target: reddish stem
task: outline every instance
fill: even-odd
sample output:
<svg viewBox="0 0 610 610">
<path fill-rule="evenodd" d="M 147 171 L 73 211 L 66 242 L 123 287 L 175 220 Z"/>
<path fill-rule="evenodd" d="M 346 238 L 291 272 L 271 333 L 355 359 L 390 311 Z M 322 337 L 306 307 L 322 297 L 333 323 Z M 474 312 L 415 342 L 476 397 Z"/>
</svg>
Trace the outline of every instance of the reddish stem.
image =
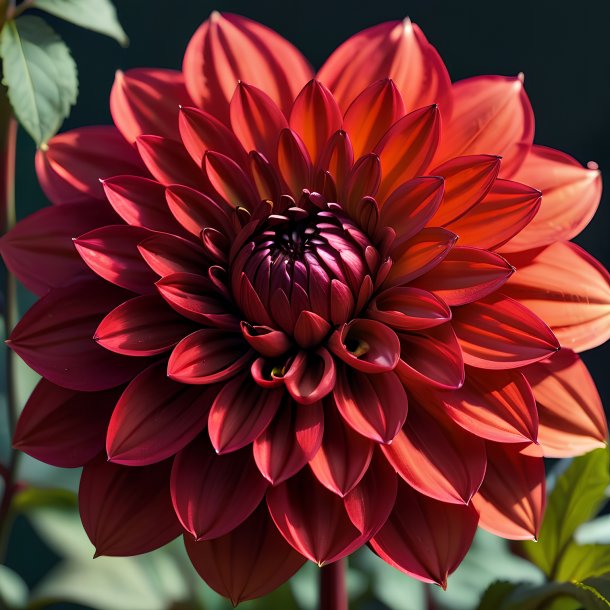
<svg viewBox="0 0 610 610">
<path fill-rule="evenodd" d="M 345 578 L 346 566 L 346 560 L 342 559 L 324 566 L 320 570 L 320 598 L 319 610 L 348 610 L 348 603 Z"/>
</svg>

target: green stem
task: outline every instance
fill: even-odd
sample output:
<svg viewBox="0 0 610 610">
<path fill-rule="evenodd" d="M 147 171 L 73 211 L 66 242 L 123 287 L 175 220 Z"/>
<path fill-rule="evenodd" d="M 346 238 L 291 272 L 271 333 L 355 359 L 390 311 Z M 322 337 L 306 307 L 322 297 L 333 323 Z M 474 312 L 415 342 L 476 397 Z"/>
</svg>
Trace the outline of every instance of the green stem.
<svg viewBox="0 0 610 610">
<path fill-rule="evenodd" d="M 346 559 L 341 560 L 331 563 L 320 568 L 320 582 L 319 605 L 319 610 L 348 610 L 348 603 L 345 580 L 346 564 Z"/>
</svg>

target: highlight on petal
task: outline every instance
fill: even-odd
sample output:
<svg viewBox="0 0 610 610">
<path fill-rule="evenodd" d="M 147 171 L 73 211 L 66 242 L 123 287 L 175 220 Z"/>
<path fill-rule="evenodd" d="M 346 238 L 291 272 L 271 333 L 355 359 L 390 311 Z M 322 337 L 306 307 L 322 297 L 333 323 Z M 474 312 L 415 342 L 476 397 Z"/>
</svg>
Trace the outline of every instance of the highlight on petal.
<svg viewBox="0 0 610 610">
<path fill-rule="evenodd" d="M 108 458 L 112 462 L 129 466 L 140 466 L 162 461 L 178 452 L 199 434 L 206 426 L 210 407 L 219 389 L 215 386 L 197 387 L 176 383 L 166 376 L 166 362 L 162 361 L 152 365 L 133 379 L 120 397 L 112 414 L 108 428 L 106 447 Z"/>
<path fill-rule="evenodd" d="M 408 19 L 388 22 L 366 29 L 351 37 L 334 52 L 319 71 L 318 78 L 332 91 L 344 111 L 363 89 L 378 80 L 388 78 L 392 79 L 402 95 L 407 111 L 438 102 L 444 115 L 451 116 L 451 84 L 446 68 L 434 47 L 429 43 L 419 27 Z"/>
<path fill-rule="evenodd" d="M 82 466 L 97 456 L 103 449 L 107 426 L 116 401 L 120 395 L 120 389 L 84 393 L 60 387 L 42 378 L 30 396 L 18 421 L 13 439 L 13 447 L 39 460 L 57 467 L 70 468 Z"/>
<path fill-rule="evenodd" d="M 480 514 L 479 525 L 484 529 L 502 537 L 515 540 L 527 540 L 536 539 L 541 525 L 546 500 L 545 481 L 545 471 L 541 451 L 537 448 L 538 456 L 525 454 L 523 445 L 487 442 L 488 467 L 484 482 L 478 494 L 473 497 L 472 503 Z"/>
<path fill-rule="evenodd" d="M 502 369 L 517 368 L 544 359 L 560 348 L 558 341 L 549 327 L 536 314 L 519 302 L 504 295 L 494 294 L 454 310 L 452 324 L 460 343 L 466 364 L 485 369 Z"/>
<path fill-rule="evenodd" d="M 516 299 L 543 319 L 551 328 L 561 345 L 578 352 L 596 347 L 610 338 L 610 276 L 604 266 L 577 245 L 569 242 L 558 242 L 545 248 L 511 256 L 510 260 L 518 268 L 518 272 L 510 279 L 503 289 L 506 294 Z"/>
<path fill-rule="evenodd" d="M 435 583 L 445 588 L 448 575 L 456 569 L 466 554 L 472 542 L 476 530 L 478 519 L 477 511 L 470 505 L 447 504 L 422 495 L 403 483 L 398 485 L 398 494 L 394 509 L 385 525 L 371 540 L 371 546 L 380 557 L 392 566 L 421 581 Z"/>
<path fill-rule="evenodd" d="M 572 457 L 586 453 L 607 443 L 608 429 L 602 402 L 594 383 L 585 365 L 579 357 L 569 349 L 562 349 L 551 357 L 527 367 L 524 371 L 534 393 L 540 422 L 538 439 L 545 457 Z"/>
<path fill-rule="evenodd" d="M 534 132 L 534 116 L 521 77 L 479 76 L 456 82 L 452 87 L 454 106 L 451 121 L 443 126 L 443 137 L 434 163 L 441 163 L 456 156 L 474 154 L 494 154 L 502 156 L 502 177 L 511 177 L 523 162 L 532 144 Z"/>
<path fill-rule="evenodd" d="M 184 57 L 183 70 L 188 91 L 197 104 L 223 120 L 228 117 L 228 105 L 238 81 L 244 81 L 265 91 L 282 110 L 287 115 L 297 94 L 312 77 L 312 70 L 298 50 L 274 31 L 256 22 L 241 16 L 214 11 L 195 33 L 188 46 Z"/>
<path fill-rule="evenodd" d="M 591 163 L 584 167 L 570 156 L 562 152 L 545 147 L 534 145 L 513 179 L 533 187 L 541 191 L 543 196 L 539 212 L 531 222 L 502 249 L 507 252 L 520 251 L 545 245 L 561 240 L 569 240 L 579 234 L 588 224 L 597 209 L 601 197 L 602 185 L 601 176 L 596 164 Z"/>
<path fill-rule="evenodd" d="M 166 544 L 178 536 L 182 530 L 172 506 L 169 485 L 171 461 L 166 461 L 150 466 L 135 468 L 115 465 L 101 458 L 84 466 L 78 494 L 80 514 L 84 529 L 96 549 L 96 555 L 119 556 L 132 556 L 152 551 Z"/>
<path fill-rule="evenodd" d="M 257 469 L 249 449 L 243 449 L 226 455 L 218 456 L 206 436 L 202 435 L 177 454 L 173 465 L 171 477 L 171 492 L 173 504 L 177 515 L 184 528 L 197 540 L 214 539 L 229 533 L 246 520 L 255 510 L 265 495 L 268 483 L 260 474 Z"/>
<path fill-rule="evenodd" d="M 229 598 L 234 606 L 244 601 L 266 595 L 285 582 L 305 563 L 306 559 L 286 542 L 275 526 L 268 513 L 266 506 L 263 502 L 249 518 L 231 532 L 218 538 L 198 542 L 189 536 L 185 536 L 184 540 L 189 557 L 198 573 L 205 582 L 219 594 Z"/>
</svg>

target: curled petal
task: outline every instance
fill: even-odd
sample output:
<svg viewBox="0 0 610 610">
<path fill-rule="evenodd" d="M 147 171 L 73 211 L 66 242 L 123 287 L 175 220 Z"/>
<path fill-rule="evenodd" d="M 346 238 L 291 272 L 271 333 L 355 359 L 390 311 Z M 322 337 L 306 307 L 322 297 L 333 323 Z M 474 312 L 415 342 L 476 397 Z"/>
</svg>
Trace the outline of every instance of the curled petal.
<svg viewBox="0 0 610 610">
<path fill-rule="evenodd" d="M 184 538 L 187 551 L 190 559 L 202 579 L 219 594 L 229 598 L 234 606 L 244 601 L 266 595 L 288 580 L 306 561 L 304 557 L 288 545 L 275 526 L 269 515 L 266 507 L 263 502 L 253 514 L 234 530 L 227 534 L 218 538 L 198 542 L 188 535 Z"/>
<path fill-rule="evenodd" d="M 308 405 L 318 401 L 331 392 L 335 384 L 336 376 L 336 368 L 333 357 L 325 348 L 320 348 L 314 352 L 300 351 L 290 365 L 284 376 L 286 388 L 294 399 L 301 404 Z"/>
<path fill-rule="evenodd" d="M 114 123 L 127 141 L 133 144 L 139 135 L 150 134 L 173 138 L 177 138 L 178 132 L 177 120 L 180 105 L 188 106 L 192 103 L 186 90 L 181 72 L 172 70 L 144 68 L 128 70 L 127 72 L 117 71 L 110 97 L 110 109 Z"/>
<path fill-rule="evenodd" d="M 292 344 L 289 337 L 281 331 L 265 326 L 254 326 L 242 321 L 240 327 L 245 340 L 256 350 L 264 356 L 272 358 L 280 356 L 288 351 Z"/>
<path fill-rule="evenodd" d="M 250 370 L 253 380 L 260 386 L 264 388 L 278 388 L 283 386 L 284 384 L 283 372 L 285 371 L 286 365 L 278 364 L 277 361 L 267 359 L 263 357 L 258 357 L 251 365 Z"/>
<path fill-rule="evenodd" d="M 505 538 L 519 540 L 527 540 L 536 539 L 541 525 L 546 500 L 545 487 L 545 471 L 542 456 L 525 455 L 521 450 L 523 445 L 487 443 L 488 467 L 484 482 L 479 491 L 473 498 L 472 503 L 480 514 L 479 525 L 484 529 Z"/>
<path fill-rule="evenodd" d="M 90 200 L 104 201 L 105 197 L 100 180 L 123 174 L 142 176 L 148 175 L 142 162 L 135 150 L 123 138 L 115 127 L 84 127 L 59 134 L 50 139 L 45 150 L 39 150 L 36 155 L 36 170 L 40 184 L 47 197 L 55 204 L 80 203 Z"/>
<path fill-rule="evenodd" d="M 96 549 L 96 555 L 127 556 L 142 554 L 163 546 L 178 536 L 182 531 L 171 502 L 169 484 L 171 460 L 139 468 L 125 467 L 110 463 L 101 458 L 84 466 L 78 494 L 80 514 L 84 529 Z"/>
<path fill-rule="evenodd" d="M 168 378 L 166 374 L 166 363 L 162 361 L 151 366 L 134 378 L 120 397 L 113 412 L 108 428 L 106 451 L 111 462 L 131 466 L 143 466 L 164 460 L 178 452 L 197 436 L 206 425 L 209 410 L 219 387 L 213 386 L 203 388 L 177 383 Z"/>
<path fill-rule="evenodd" d="M 538 440 L 546 457 L 573 457 L 603 446 L 607 443 L 608 430 L 602 402 L 592 378 L 582 360 L 570 350 L 563 349 L 550 358 L 529 366 L 524 371 L 534 393 L 540 422 Z"/>
<path fill-rule="evenodd" d="M 464 362 L 472 366 L 487 369 L 502 369 L 517 368 L 543 359 L 559 349 L 559 344 L 550 328 L 529 309 L 514 299 L 502 295 L 494 294 L 478 301 L 453 310 L 452 324 L 458 337 L 464 356 Z"/>
<path fill-rule="evenodd" d="M 184 528 L 197 540 L 213 539 L 231 532 L 251 515 L 264 497 L 268 484 L 258 471 L 249 449 L 244 449 L 220 456 L 216 454 L 208 439 L 203 434 L 176 455 L 171 475 L 171 492 L 173 504 L 177 515 Z"/>
<path fill-rule="evenodd" d="M 466 554 L 472 542 L 478 522 L 478 514 L 472 506 L 464 506 L 443 503 L 420 494 L 405 484 L 399 484 L 395 507 L 385 525 L 371 540 L 371 544 L 376 553 L 386 562 L 407 574 L 425 582 L 437 583 L 445 589 L 448 575 L 456 569 Z"/>
<path fill-rule="evenodd" d="M 217 395 L 209 415 L 208 424 L 210 439 L 217 453 L 226 453 L 234 451 L 248 445 L 264 432 L 274 418 L 279 407 L 284 393 L 282 389 L 261 388 L 253 381 L 248 372 L 237 377 L 228 382 Z"/>
<path fill-rule="evenodd" d="M 29 398 L 18 421 L 12 446 L 39 460 L 57 467 L 69 468 L 82 466 L 97 456 L 104 449 L 104 440 L 109 420 L 116 401 L 120 395 L 120 389 L 84 393 L 59 387 L 45 379 L 41 379 Z"/>
<path fill-rule="evenodd" d="M 138 244 L 138 251 L 148 266 L 154 271 L 157 276 L 165 276 L 176 273 L 186 273 L 199 274 L 209 267 L 209 262 L 206 258 L 202 247 L 190 241 L 171 234 L 158 233 L 143 240 Z"/>
<path fill-rule="evenodd" d="M 394 372 L 369 375 L 356 371 L 344 366 L 340 368 L 334 392 L 334 398 L 337 408 L 343 418 L 356 432 L 378 443 L 390 443 L 399 432 L 407 417 L 408 407 L 408 399 L 404 387 Z"/>
<path fill-rule="evenodd" d="M 512 277 L 503 289 L 506 294 L 516 299 L 543 319 L 552 329 L 561 345 L 578 352 L 593 348 L 605 342 L 610 336 L 610 274 L 600 263 L 577 245 L 567 242 L 558 242 L 540 250 L 511 256 L 510 261 L 518 268 L 518 272 Z"/>
</svg>

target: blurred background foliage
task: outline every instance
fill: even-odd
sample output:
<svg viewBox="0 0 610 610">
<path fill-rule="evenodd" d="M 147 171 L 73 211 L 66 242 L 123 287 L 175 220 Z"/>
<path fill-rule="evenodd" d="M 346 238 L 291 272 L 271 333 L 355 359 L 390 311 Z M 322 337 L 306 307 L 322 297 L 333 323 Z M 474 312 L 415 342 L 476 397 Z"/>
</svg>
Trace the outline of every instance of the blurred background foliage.
<svg viewBox="0 0 610 610">
<path fill-rule="evenodd" d="M 33 0 L 39 9 L 27 13 L 42 18 L 65 40 L 78 66 L 79 98 L 62 129 L 110 122 L 107 99 L 116 69 L 147 66 L 179 68 L 186 44 L 197 26 L 214 10 L 238 12 L 274 28 L 300 48 L 316 68 L 332 50 L 352 33 L 385 20 L 411 16 L 443 56 L 453 80 L 486 73 L 510 74 L 525 73 L 525 84 L 537 117 L 536 141 L 568 152 L 582 162 L 597 161 L 603 170 L 610 165 L 610 53 L 607 46 L 610 3 L 605 0 L 587 2 L 518 1 L 494 4 L 486 0 L 377 0 L 358 9 L 354 2 L 319 0 L 268 1 L 264 2 L 191 0 L 178 3 L 155 0 L 116 0 L 117 15 L 131 42 L 127 48 L 125 31 L 108 15 L 105 0 Z M 540 610 L 566 610 L 610 608 L 610 516 L 602 514 L 609 482 L 607 450 L 599 450 L 588 456 L 555 464 L 549 480 L 549 507 L 539 542 L 520 546 L 480 531 L 466 560 L 449 581 L 447 591 L 424 585 L 390 568 L 365 548 L 350 559 L 348 583 L 352 610 Z M 179 539 L 160 551 L 134 558 L 93 558 L 93 549 L 80 524 L 76 500 L 79 472 L 55 469 L 23 456 L 18 477 L 26 483 L 15 499 L 16 519 L 9 542 L 6 564 L 0 566 L 0 607 L 27 608 L 125 610 L 222 610 L 232 607 L 206 587 L 192 569 Z M 267 598 L 242 604 L 244 610 L 316 610 L 318 568 L 308 563 L 289 583 Z M 17 181 L 17 216 L 23 217 L 47 204 L 33 174 L 34 141 L 21 129 L 18 144 Z M 606 194 L 594 223 L 576 240 L 606 265 L 610 265 L 609 214 Z M 607 369 L 610 347 L 603 346 L 584 355 L 606 404 L 610 404 L 610 380 Z M 20 363 L 18 395 L 22 406 L 37 380 L 37 376 Z M 6 463 L 9 451 L 4 398 L 0 396 L 0 463 Z M 21 312 L 30 306 L 34 298 L 22 289 L 19 295 Z M 107 38 L 78 27 L 86 24 Z M 66 95 L 76 98 L 75 87 Z M 37 139 L 36 128 L 27 129 Z"/>
</svg>

